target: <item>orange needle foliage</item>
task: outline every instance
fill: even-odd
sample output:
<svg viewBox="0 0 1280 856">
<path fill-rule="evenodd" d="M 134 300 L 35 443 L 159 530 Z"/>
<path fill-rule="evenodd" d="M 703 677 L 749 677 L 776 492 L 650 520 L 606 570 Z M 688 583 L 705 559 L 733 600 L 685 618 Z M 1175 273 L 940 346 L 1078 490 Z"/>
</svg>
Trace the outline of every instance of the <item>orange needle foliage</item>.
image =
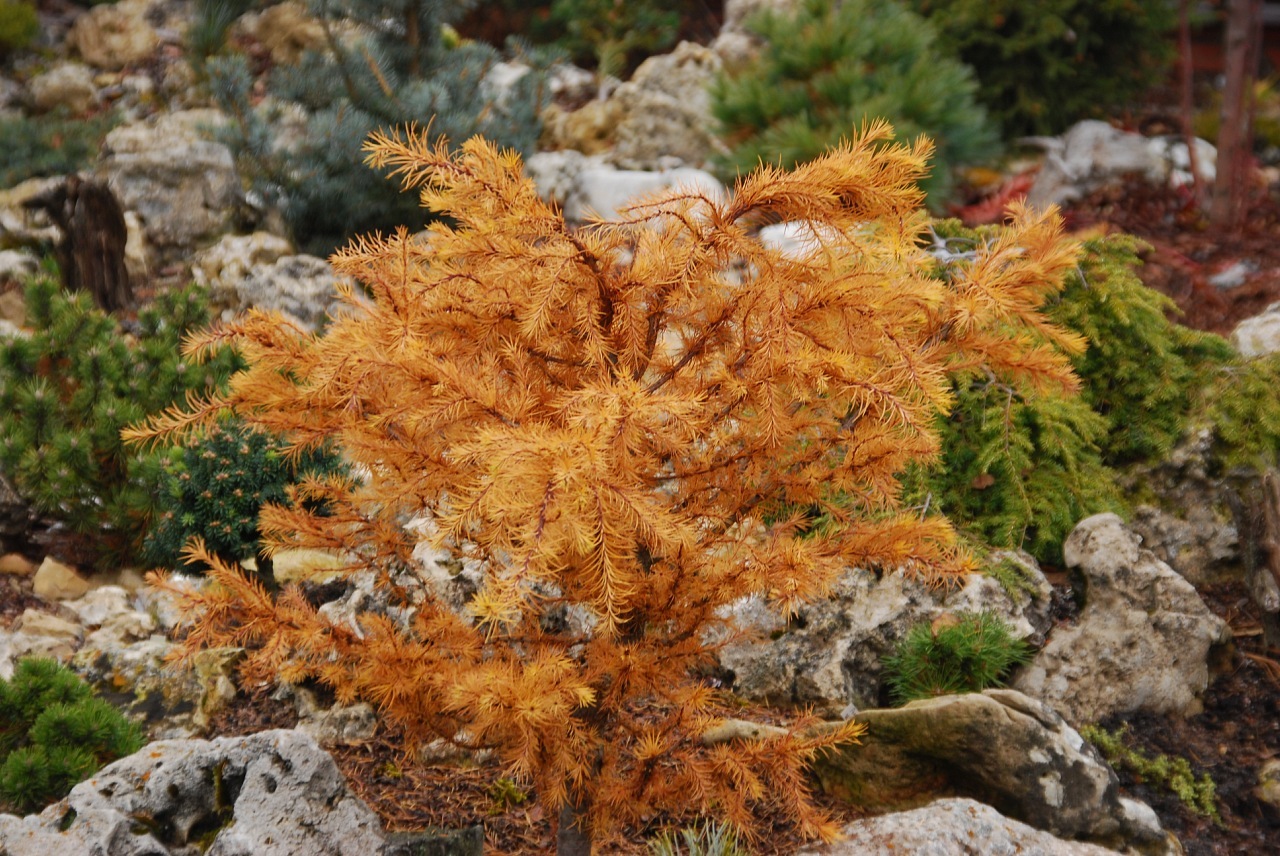
<svg viewBox="0 0 1280 856">
<path fill-rule="evenodd" d="M 930 147 L 886 144 L 891 129 L 875 124 L 850 143 L 788 173 L 767 167 L 741 180 L 727 200 L 679 189 L 636 203 L 619 219 L 572 230 L 521 173 L 519 157 L 473 138 L 456 154 L 416 136 L 372 138 L 370 162 L 393 170 L 441 219 L 423 235 L 364 238 L 334 257 L 335 267 L 364 283 L 373 301 L 346 295 L 353 308 L 316 337 L 258 311 L 187 343 L 189 355 L 233 344 L 249 362 L 224 395 L 168 414 L 129 434 L 132 441 L 175 440 L 231 408 L 250 423 L 290 435 L 299 446 L 333 439 L 359 468 L 360 480 L 306 483 L 304 493 L 328 500 L 328 517 L 280 507 L 264 509 L 262 523 L 273 545 L 340 549 L 355 570 L 376 570 L 384 598 L 394 606 L 409 596 L 392 581 L 414 566 L 408 520 L 431 515 L 435 544 L 482 561 L 484 584 L 460 615 L 426 582 L 412 618 L 372 606 L 352 624 L 331 622 L 291 587 L 275 597 L 208 555 L 216 586 L 188 598 L 190 651 L 207 645 L 246 645 L 249 677 L 318 678 L 345 700 L 367 698 L 410 737 L 492 748 L 551 811 L 571 802 L 597 841 L 660 810 L 715 814 L 750 833 L 761 817 L 784 817 L 815 837 L 835 832 L 808 800 L 803 763 L 822 747 L 856 738 L 858 725 L 815 739 L 799 727 L 783 738 L 709 744 L 700 739 L 725 713 L 699 671 L 712 662 L 716 641 L 732 637 L 726 607 L 753 593 L 786 610 L 823 595 L 848 566 L 911 567 L 937 581 L 968 570 L 945 520 L 899 509 L 899 473 L 938 452 L 933 421 L 950 406 L 948 374 L 980 367 L 1032 383 L 1074 384 L 1061 349 L 1080 346 L 1037 312 L 1076 261 L 1055 217 L 1024 213 L 952 283 L 934 278 L 919 235 L 927 223 L 916 186 Z M 757 226 L 797 220 L 811 225 L 810 249 L 786 254 L 757 240 Z M 837 524 L 806 533 L 797 507 L 824 510 Z"/>
</svg>

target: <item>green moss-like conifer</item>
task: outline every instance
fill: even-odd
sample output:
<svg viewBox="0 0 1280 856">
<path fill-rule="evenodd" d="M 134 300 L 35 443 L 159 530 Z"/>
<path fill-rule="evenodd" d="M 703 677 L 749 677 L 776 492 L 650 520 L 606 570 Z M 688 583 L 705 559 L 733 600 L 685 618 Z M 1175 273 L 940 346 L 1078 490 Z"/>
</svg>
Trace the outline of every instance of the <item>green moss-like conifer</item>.
<svg viewBox="0 0 1280 856">
<path fill-rule="evenodd" d="M 1011 627 L 991 612 L 957 614 L 953 622 L 922 623 L 913 627 L 898 645 L 894 653 L 884 659 L 885 679 L 895 703 L 902 704 L 915 700 L 959 693 L 978 692 L 1001 684 L 1011 668 L 1030 659 L 1032 650 L 1026 643 L 1014 637 Z"/>
</svg>

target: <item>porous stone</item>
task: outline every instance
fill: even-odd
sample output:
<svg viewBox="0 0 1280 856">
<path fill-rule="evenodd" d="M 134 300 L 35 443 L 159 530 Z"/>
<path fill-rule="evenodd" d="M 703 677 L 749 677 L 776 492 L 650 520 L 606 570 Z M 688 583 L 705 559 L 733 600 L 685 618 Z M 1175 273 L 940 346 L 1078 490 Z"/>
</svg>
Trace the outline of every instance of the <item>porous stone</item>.
<svg viewBox="0 0 1280 856">
<path fill-rule="evenodd" d="M 152 55 L 160 44 L 159 34 L 146 18 L 151 4 L 146 0 L 122 0 L 118 3 L 98 5 L 77 17 L 67 37 L 67 44 L 90 65 L 101 69 L 118 70 L 146 59 Z"/>
<path fill-rule="evenodd" d="M 348 790 L 344 778 L 331 757 L 308 736 L 293 730 L 274 730 L 246 736 L 201 740 L 169 740 L 152 743 L 136 754 L 112 763 L 40 814 L 20 819 L 0 814 L 0 848 L 15 856 L 48 856 L 53 853 L 99 853 L 114 856 L 177 856 L 198 851 L 209 856 L 365 856 L 381 853 L 386 838 L 375 814 Z"/>
<path fill-rule="evenodd" d="M 287 65 L 297 63 L 304 52 L 321 48 L 325 42 L 324 28 L 317 19 L 309 14 L 304 4 L 288 0 L 256 13 L 252 12 L 244 15 L 237 21 L 235 29 L 260 42 L 269 51 L 273 63 Z"/>
<path fill-rule="evenodd" d="M 606 219 L 614 218 L 630 203 L 664 190 L 679 187 L 702 193 L 713 199 L 723 199 L 727 190 L 714 176 L 700 169 L 680 168 L 658 171 L 621 170 L 606 166 L 587 166 L 577 173 L 574 190 L 565 201 L 563 213 L 567 220 L 582 221 L 594 215 Z"/>
<path fill-rule="evenodd" d="M 614 146 L 608 156 L 611 162 L 624 169 L 655 170 L 671 167 L 674 163 L 701 169 L 709 167 L 712 154 L 725 148 L 715 133 L 709 87 L 721 70 L 721 57 L 710 48 L 690 42 L 682 42 L 670 53 L 651 57 L 643 62 L 629 81 L 617 87 L 610 99 L 617 107 L 619 118 L 614 134 Z"/>
<path fill-rule="evenodd" d="M 1274 353 L 1280 350 L 1280 303 L 1272 303 L 1262 313 L 1240 321 L 1230 335 L 1231 342 L 1243 357 L 1250 358 Z"/>
<path fill-rule="evenodd" d="M 269 264 L 255 266 L 243 277 L 233 283 L 237 299 L 233 312 L 241 312 L 251 307 L 283 312 L 311 331 L 319 329 L 329 316 L 344 312 L 348 308 L 338 299 L 340 284 L 343 280 L 326 261 L 314 256 L 301 254 L 281 257 Z"/>
<path fill-rule="evenodd" d="M 1064 840 L 1004 816 L 988 805 L 964 797 L 936 800 L 925 807 L 858 820 L 843 827 L 841 840 L 833 844 L 809 847 L 799 851 L 799 856 L 957 856 L 961 854 L 981 854 L 985 856 L 1113 856 L 1114 851 L 1091 843 Z"/>
<path fill-rule="evenodd" d="M 1227 625 L 1209 611 L 1190 583 L 1141 545 L 1141 539 L 1115 514 L 1105 513 L 1082 520 L 1063 544 L 1066 566 L 1081 569 L 1084 605 L 1075 625 L 1057 627 L 1044 646 L 1014 680 L 1014 687 L 1051 705 L 1073 723 L 1094 722 L 1112 715 L 1135 713 L 1190 715 L 1200 710 L 1199 697 L 1208 684 L 1211 652 L 1231 639 Z"/>
<path fill-rule="evenodd" d="M 963 796 L 979 800 L 1024 823 L 1059 836 L 1086 839 L 1107 846 L 1131 846 L 1148 853 L 1165 853 L 1167 837 L 1152 812 L 1140 812 L 1119 797 L 1117 776 L 1093 748 L 1050 707 L 1013 690 L 989 690 L 982 693 L 948 696 L 912 702 L 901 708 L 866 710 L 853 717 L 868 727 L 860 743 L 827 753 L 813 763 L 824 790 L 872 810 L 911 808 L 939 796 Z"/>
<path fill-rule="evenodd" d="M 836 715 L 850 705 L 859 710 L 880 704 L 882 661 L 914 625 L 932 621 L 945 613 L 991 611 L 1011 625 L 1015 636 L 1037 643 L 1048 629 L 1051 588 L 1033 559 L 1025 554 L 1009 553 L 1007 559 L 1018 562 L 1033 592 L 1021 591 L 1011 594 L 989 575 L 971 575 L 962 587 L 948 591 L 937 589 L 901 570 L 881 575 L 853 568 L 837 581 L 831 598 L 801 607 L 787 624 L 755 597 L 739 601 L 727 615 L 735 625 L 755 633 L 756 641 L 734 643 L 719 652 L 720 667 L 730 674 L 734 691 L 747 698 L 785 704 L 810 705 L 823 712 Z"/>
<path fill-rule="evenodd" d="M 62 108 L 73 114 L 83 113 L 91 106 L 96 92 L 93 71 L 87 66 L 80 63 L 64 63 L 34 77 L 28 83 L 33 105 L 39 113 Z"/>
<path fill-rule="evenodd" d="M 159 265 L 186 260 L 199 245 L 211 241 L 228 230 L 243 197 L 232 154 L 225 145 L 201 137 L 201 126 L 213 127 L 226 119 L 216 110 L 175 112 L 145 123 L 122 126 L 109 133 L 104 141 L 97 171 L 115 193 L 127 212 L 135 212 L 142 222 L 147 242 L 155 251 Z"/>
<path fill-rule="evenodd" d="M 192 275 L 196 282 L 208 290 L 211 307 L 216 311 L 229 308 L 235 310 L 239 308 L 241 299 L 236 286 L 256 268 L 274 263 L 279 259 L 293 254 L 295 250 L 287 239 L 266 231 L 259 231 L 248 235 L 224 235 L 218 242 L 197 254 L 192 264 Z"/>
</svg>

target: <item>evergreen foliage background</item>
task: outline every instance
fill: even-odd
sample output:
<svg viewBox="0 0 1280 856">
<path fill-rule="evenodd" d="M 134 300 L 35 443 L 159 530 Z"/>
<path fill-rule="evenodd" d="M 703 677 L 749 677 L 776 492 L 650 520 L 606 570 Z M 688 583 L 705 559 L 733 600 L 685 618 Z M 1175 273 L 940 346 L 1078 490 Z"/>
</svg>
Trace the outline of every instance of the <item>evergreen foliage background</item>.
<svg viewBox="0 0 1280 856">
<path fill-rule="evenodd" d="M 921 183 L 933 203 L 945 198 L 952 185 L 952 170 L 957 164 L 985 162 L 999 153 L 999 139 L 983 108 L 976 103 L 977 83 L 971 70 L 951 57 L 938 45 L 935 28 L 896 0 L 805 0 L 792 16 L 769 10 L 748 22 L 749 28 L 767 42 L 754 62 L 721 78 L 712 88 L 713 108 L 731 152 L 721 163 L 727 177 L 752 171 L 761 161 L 788 168 L 813 158 L 877 117 L 891 122 L 900 141 L 927 134 L 937 146 L 928 176 Z"/>
<path fill-rule="evenodd" d="M 224 137 L 237 153 L 240 170 L 267 205 L 279 205 L 299 247 L 324 256 L 354 235 L 372 232 L 387 233 L 402 225 L 416 231 L 426 224 L 415 199 L 374 175 L 364 163 L 361 147 L 372 131 L 428 123 L 432 134 L 460 142 L 478 133 L 504 147 L 528 153 L 541 132 L 538 115 L 547 98 L 543 74 L 555 54 L 512 40 L 504 55 L 489 45 L 446 39 L 444 27 L 463 13 L 470 4 L 432 0 L 312 0 L 311 9 L 325 27 L 328 50 L 306 53 L 297 65 L 276 67 L 268 85 L 276 107 L 254 109 L 251 96 L 254 80 L 244 56 L 236 54 L 210 59 L 205 66 L 215 98 L 236 120 Z M 272 126 L 299 106 L 305 112 L 300 136 L 283 146 L 276 144 Z M 531 70 L 508 87 L 491 75 L 504 58 L 529 64 Z"/>
<path fill-rule="evenodd" d="M 978 99 L 1002 126 L 1006 139 L 1029 134 L 1058 134 L 1079 119 L 1104 115 L 1109 110 L 1127 105 L 1160 77 L 1173 57 L 1173 40 L 1168 36 L 1175 23 L 1178 4 L 1160 0 L 908 0 L 911 7 L 928 18 L 938 34 L 938 47 L 972 67 L 981 83 Z"/>
</svg>

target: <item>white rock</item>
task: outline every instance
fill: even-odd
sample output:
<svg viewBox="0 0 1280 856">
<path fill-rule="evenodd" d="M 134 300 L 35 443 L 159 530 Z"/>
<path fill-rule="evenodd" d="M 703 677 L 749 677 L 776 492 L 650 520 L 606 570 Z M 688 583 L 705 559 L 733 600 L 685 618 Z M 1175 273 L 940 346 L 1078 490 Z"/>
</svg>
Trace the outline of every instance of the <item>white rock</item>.
<svg viewBox="0 0 1280 856">
<path fill-rule="evenodd" d="M 160 265 L 186 260 L 201 243 L 210 241 L 227 230 L 243 195 L 232 155 L 225 145 L 202 138 L 200 127 L 214 127 L 226 118 L 216 111 L 202 110 L 169 114 L 152 122 L 122 126 L 109 133 L 104 141 L 97 170 L 99 177 L 107 181 L 126 211 L 136 213 L 145 227 L 146 240 L 155 249 Z"/>
<path fill-rule="evenodd" d="M 89 592 L 82 597 L 65 603 L 64 607 L 77 615 L 82 625 L 92 628 L 100 627 L 111 618 L 117 615 L 132 611 L 130 594 L 121 586 L 103 586 Z"/>
<path fill-rule="evenodd" d="M 79 63 L 62 63 L 32 78 L 29 85 L 33 103 L 38 111 L 45 112 L 61 107 L 73 114 L 83 113 L 92 105 L 96 91 L 93 71 L 86 65 Z"/>
<path fill-rule="evenodd" d="M 1084 606 L 1075 625 L 1057 627 L 1037 655 L 1019 674 L 1012 685 L 1028 695 L 1046 701 L 1073 723 L 1095 722 L 1108 716 L 1138 712 L 1187 715 L 1200 711 L 1199 696 L 1208 685 L 1210 650 L 1230 640 L 1230 632 L 1225 623 L 1208 610 L 1191 584 L 1151 552 L 1141 547 L 1140 538 L 1110 512 L 1082 520 L 1063 545 L 1066 566 L 1080 569 L 1085 577 Z"/>
<path fill-rule="evenodd" d="M 922 808 L 859 820 L 843 827 L 843 840 L 833 844 L 811 847 L 798 851 L 800 856 L 954 856 L 979 853 L 983 856 L 1114 856 L 1115 851 L 1093 844 L 1059 839 L 1048 833 L 1003 816 L 989 806 L 971 799 L 951 798 L 936 801 Z"/>
<path fill-rule="evenodd" d="M 1244 358 L 1250 358 L 1266 355 L 1280 351 L 1280 302 L 1269 305 L 1261 314 L 1241 321 L 1232 332 L 1230 338 L 1232 343 Z"/>
<path fill-rule="evenodd" d="M 675 187 L 683 187 L 716 199 L 723 198 L 727 192 L 724 186 L 711 174 L 699 169 L 680 168 L 656 172 L 621 170 L 600 166 L 585 168 L 578 173 L 574 191 L 565 202 L 564 215 L 569 220 L 582 221 L 593 215 L 606 219 L 616 218 L 624 207 L 640 198 Z"/>
</svg>

